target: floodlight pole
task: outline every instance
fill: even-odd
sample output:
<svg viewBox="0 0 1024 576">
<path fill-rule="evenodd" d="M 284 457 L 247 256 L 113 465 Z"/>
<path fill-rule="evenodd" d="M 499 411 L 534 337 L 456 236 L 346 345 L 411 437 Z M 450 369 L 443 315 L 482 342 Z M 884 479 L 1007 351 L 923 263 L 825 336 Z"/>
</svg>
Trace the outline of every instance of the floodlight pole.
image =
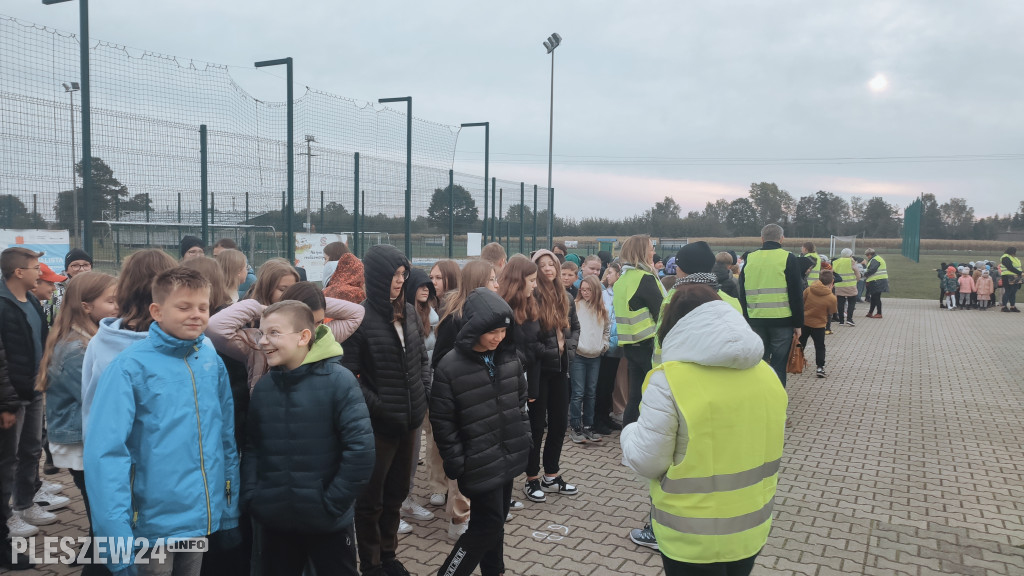
<svg viewBox="0 0 1024 576">
<path fill-rule="evenodd" d="M 79 216 L 78 198 L 77 191 L 77 177 L 74 159 L 76 150 L 75 137 L 75 127 L 73 101 L 74 92 L 81 90 L 79 83 L 66 84 L 62 84 L 69 95 L 69 107 L 71 123 L 71 141 L 72 147 L 71 151 L 72 165 L 72 183 L 73 217 L 74 221 L 73 228 L 74 239 L 81 244 Z"/>
<path fill-rule="evenodd" d="M 484 212 L 482 220 L 483 224 L 483 236 L 486 242 L 488 228 L 487 221 L 487 212 L 489 169 L 489 122 L 478 122 L 474 123 L 463 123 L 460 127 L 479 127 L 481 126 L 485 128 L 485 159 L 484 182 L 484 199 L 485 203 Z"/>
<path fill-rule="evenodd" d="M 399 97 L 395 98 L 385 98 L 377 100 L 381 103 L 407 102 L 407 180 L 405 194 L 405 253 L 407 258 L 412 258 L 411 223 L 411 196 L 412 192 L 411 177 L 412 131 L 412 97 Z"/>
<path fill-rule="evenodd" d="M 307 201 L 306 206 L 307 210 L 306 227 L 306 232 L 311 234 L 311 159 L 315 156 L 311 152 L 311 143 L 316 142 L 315 137 L 311 135 L 305 135 L 305 141 L 307 145 L 307 151 L 304 153 L 300 153 L 300 155 L 307 155 Z"/>
<path fill-rule="evenodd" d="M 562 39 L 559 34 L 554 33 L 543 43 L 551 57 L 551 77 L 549 133 L 549 158 L 548 181 L 549 210 L 548 227 L 548 244 L 551 245 L 553 240 L 553 220 L 552 175 L 553 135 L 553 100 L 554 78 L 554 51 L 559 46 Z"/>
<path fill-rule="evenodd" d="M 93 249 L 91 222 L 90 192 L 92 188 L 91 159 L 91 130 L 89 52 L 90 48 L 88 14 L 88 0 L 79 0 L 80 24 L 80 75 L 82 107 L 82 154 L 83 188 L 82 210 L 86 219 L 84 228 L 82 249 L 92 255 Z M 44 5 L 58 4 L 69 0 L 41 0 Z M 71 193 L 75 196 L 74 188 Z"/>
<path fill-rule="evenodd" d="M 293 91 L 293 60 L 290 56 L 286 58 L 257 62 L 253 65 L 258 68 L 271 66 L 286 65 L 287 99 L 287 196 L 285 215 L 286 254 L 290 263 L 295 264 L 294 211 L 294 133 L 293 110 L 294 106 Z"/>
</svg>

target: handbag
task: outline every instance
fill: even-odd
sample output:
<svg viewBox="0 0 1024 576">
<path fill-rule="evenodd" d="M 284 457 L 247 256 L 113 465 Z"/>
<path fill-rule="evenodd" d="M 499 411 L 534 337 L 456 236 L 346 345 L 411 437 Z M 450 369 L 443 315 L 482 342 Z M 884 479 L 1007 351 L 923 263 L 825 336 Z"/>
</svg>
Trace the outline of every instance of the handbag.
<svg viewBox="0 0 1024 576">
<path fill-rule="evenodd" d="M 806 364 L 803 348 L 799 341 L 799 337 L 794 334 L 789 354 L 786 370 L 787 374 L 801 374 Z"/>
</svg>

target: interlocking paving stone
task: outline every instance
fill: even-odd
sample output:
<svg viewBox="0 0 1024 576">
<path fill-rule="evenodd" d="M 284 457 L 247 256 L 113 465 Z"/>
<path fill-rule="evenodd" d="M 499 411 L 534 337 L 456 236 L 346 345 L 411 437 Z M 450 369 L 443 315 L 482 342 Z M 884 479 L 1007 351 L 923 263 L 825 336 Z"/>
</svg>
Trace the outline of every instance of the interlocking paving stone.
<svg viewBox="0 0 1024 576">
<path fill-rule="evenodd" d="M 885 299 L 883 320 L 864 318 L 865 307 L 857 307 L 857 327 L 837 326 L 828 338 L 827 379 L 817 379 L 812 372 L 789 377 L 790 411 L 794 426 L 788 429 L 773 530 L 753 572 L 756 576 L 857 574 L 964 575 L 1024 575 L 1024 377 L 1024 317 L 993 311 L 944 311 L 934 301 Z M 646 484 L 622 466 L 617 434 L 598 444 L 576 445 L 566 439 L 562 462 L 565 479 L 581 488 L 578 496 L 549 495 L 546 504 L 528 502 L 506 527 L 505 548 L 509 576 L 662 574 L 660 555 L 628 541 L 628 530 L 644 523 L 649 506 Z M 400 537 L 399 556 L 414 575 L 433 575 L 451 548 L 443 509 L 433 508 L 436 520 L 414 523 L 414 532 Z M 80 498 L 66 473 L 53 478 L 66 486 L 73 505 L 60 512 L 60 523 L 42 528 L 41 534 L 82 535 L 88 529 Z M 43 566 L 31 573 L 49 576 L 78 574 L 71 566 Z M 423 503 L 426 483 L 421 468 L 414 493 Z M 515 498 L 524 500 L 517 481 Z"/>
</svg>

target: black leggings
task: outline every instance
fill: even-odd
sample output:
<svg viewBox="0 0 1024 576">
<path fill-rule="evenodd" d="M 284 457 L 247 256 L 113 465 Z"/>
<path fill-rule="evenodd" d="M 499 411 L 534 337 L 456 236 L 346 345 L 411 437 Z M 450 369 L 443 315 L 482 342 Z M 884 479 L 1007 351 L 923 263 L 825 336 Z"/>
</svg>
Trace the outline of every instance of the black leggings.
<svg viewBox="0 0 1024 576">
<path fill-rule="evenodd" d="M 1016 303 L 1016 294 L 1021 284 L 1010 284 L 1008 283 L 1012 276 L 1003 276 L 1002 278 L 1004 282 L 1002 304 L 1003 302 L 1003 307 L 1015 307 Z"/>
<path fill-rule="evenodd" d="M 868 316 L 872 315 L 874 310 L 877 308 L 877 314 L 880 315 L 882 314 L 881 292 L 876 292 L 871 294 L 870 295 L 870 302 Z"/>
<path fill-rule="evenodd" d="M 802 326 L 801 335 L 799 338 L 800 345 L 806 350 L 806 343 L 809 337 L 813 340 L 815 347 L 815 358 L 817 367 L 824 367 L 825 363 L 825 328 L 813 328 L 806 326 Z"/>
<path fill-rule="evenodd" d="M 569 384 L 565 374 L 558 372 L 541 372 L 538 398 L 528 404 L 533 444 L 529 456 L 526 471 L 528 477 L 539 476 L 541 459 L 541 447 L 543 441 L 543 465 L 546 474 L 555 474 L 559 472 L 560 457 L 568 424 L 568 413 L 570 394 Z M 544 443 L 545 427 L 547 428 L 547 439 Z"/>
<path fill-rule="evenodd" d="M 595 398 L 594 419 L 595 425 L 599 423 L 607 423 L 610 419 L 609 415 L 612 407 L 612 398 L 614 391 L 616 377 L 621 357 L 614 357 L 606 355 L 601 357 Z"/>
<path fill-rule="evenodd" d="M 748 576 L 752 571 L 758 554 L 745 559 L 729 562 L 722 562 L 707 564 L 688 563 L 671 559 L 662 554 L 664 568 L 666 576 Z"/>
<path fill-rule="evenodd" d="M 837 296 L 838 304 L 838 312 L 839 322 L 843 324 L 847 319 L 852 321 L 856 302 L 856 296 Z"/>
</svg>

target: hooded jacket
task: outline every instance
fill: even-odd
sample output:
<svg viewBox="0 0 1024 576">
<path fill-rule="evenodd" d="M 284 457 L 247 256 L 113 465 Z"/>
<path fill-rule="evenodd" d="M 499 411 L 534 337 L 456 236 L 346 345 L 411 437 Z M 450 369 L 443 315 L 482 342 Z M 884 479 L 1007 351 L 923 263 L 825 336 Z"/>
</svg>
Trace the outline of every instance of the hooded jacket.
<svg viewBox="0 0 1024 576">
<path fill-rule="evenodd" d="M 711 367 L 721 367 L 735 370 L 735 378 L 742 378 L 745 371 L 770 368 L 762 362 L 764 348 L 761 339 L 749 326 L 742 315 L 725 301 L 712 301 L 699 306 L 685 316 L 670 330 L 663 343 L 663 362 L 679 361 Z M 641 402 L 641 419 L 623 428 L 620 439 L 624 464 L 647 479 L 660 479 L 672 464 L 682 461 L 688 445 L 687 426 L 680 413 L 663 370 L 655 369 L 648 376 Z"/>
<path fill-rule="evenodd" d="M 9 381 L 22 401 L 27 402 L 32 400 L 36 393 L 34 389 L 37 375 L 36 352 L 40 351 L 48 336 L 48 327 L 42 307 L 36 297 L 30 292 L 26 293 L 27 301 L 40 317 L 40 341 L 35 341 L 28 319 L 4 281 L 0 281 L 0 339 L 3 343 L 7 362 L 6 370 Z"/>
<path fill-rule="evenodd" d="M 470 296 L 463 310 L 463 321 L 454 349 L 440 361 L 434 374 L 434 383 L 430 406 L 430 419 L 435 441 L 443 460 L 446 475 L 458 481 L 460 489 L 465 493 L 474 494 L 497 490 L 525 471 L 531 444 L 529 421 L 526 411 L 527 386 L 522 367 L 513 345 L 506 338 L 493 353 L 493 367 L 489 370 L 483 354 L 472 350 L 482 335 L 494 329 L 512 326 L 512 311 L 500 297 L 485 288 L 478 288 Z"/>
<path fill-rule="evenodd" d="M 416 429 L 421 425 L 425 414 L 430 383 L 430 367 L 421 333 L 418 316 L 412 306 L 404 301 L 404 292 L 399 294 L 405 307 L 401 338 L 396 330 L 393 305 L 390 295 L 390 288 L 395 271 L 400 267 L 410 268 L 409 262 L 401 252 L 389 245 L 375 245 L 367 251 L 364 260 L 367 298 L 362 304 L 365 310 L 363 322 L 353 335 L 343 343 L 344 353 L 342 364 L 358 378 L 376 435 L 389 436 L 401 435 Z"/>
<path fill-rule="evenodd" d="M 830 288 L 819 281 L 814 281 L 803 293 L 804 305 L 804 325 L 811 328 L 825 328 L 831 315 L 837 313 L 837 298 L 832 292 Z"/>
<path fill-rule="evenodd" d="M 979 299 L 988 300 L 993 291 L 993 279 L 988 275 L 983 273 L 979 278 L 977 282 L 977 291 Z"/>
<path fill-rule="evenodd" d="M 405 288 L 406 302 L 416 308 L 416 294 L 420 287 L 426 286 L 429 292 L 428 303 L 430 299 L 436 300 L 436 292 L 433 283 L 429 278 L 426 272 L 421 269 L 413 268 L 410 272 Z M 429 320 L 431 327 L 428 334 L 424 339 L 424 344 L 427 351 L 429 361 L 436 342 L 436 328 L 438 324 L 438 314 L 432 307 L 429 314 Z M 416 317 L 419 318 L 418 312 Z"/>
<path fill-rule="evenodd" d="M 7 369 L 7 360 L 2 340 L 0 340 L 0 412 L 6 412 L 15 413 L 21 408 L 22 404 L 17 393 L 10 382 Z"/>
<path fill-rule="evenodd" d="M 85 438 L 84 457 L 93 531 L 96 536 L 123 538 L 195 538 L 238 527 L 239 464 L 233 426 L 233 402 L 227 372 L 213 347 L 203 335 L 194 340 L 182 340 L 167 334 L 154 322 L 146 338 L 135 342 L 115 358 L 105 369 L 96 390 L 91 418 L 97 423 Z M 96 343 L 95 337 L 86 350 L 92 350 Z M 115 572 L 127 565 L 112 565 Z"/>
<path fill-rule="evenodd" d="M 121 329 L 121 318 L 105 318 L 100 321 L 98 330 L 86 350 L 82 366 L 81 396 L 82 430 L 83 439 L 87 434 L 92 402 L 97 390 L 99 381 L 105 369 L 114 359 L 121 352 L 137 341 L 147 339 L 148 331 L 138 332 L 127 329 Z"/>
<path fill-rule="evenodd" d="M 364 288 L 364 265 L 353 253 L 345 253 L 338 261 L 334 272 L 326 282 L 324 290 L 325 296 L 344 300 L 358 304 L 366 299 L 366 294 Z"/>
<path fill-rule="evenodd" d="M 337 532 L 352 523 L 354 502 L 367 484 L 372 473 L 375 457 L 373 431 L 360 387 L 350 371 L 341 366 L 342 349 L 327 326 L 317 326 L 313 344 L 301 365 L 293 371 L 275 367 L 263 377 L 253 391 L 247 425 L 245 450 L 242 462 L 242 505 L 260 522 L 281 531 L 317 534 Z"/>
</svg>

